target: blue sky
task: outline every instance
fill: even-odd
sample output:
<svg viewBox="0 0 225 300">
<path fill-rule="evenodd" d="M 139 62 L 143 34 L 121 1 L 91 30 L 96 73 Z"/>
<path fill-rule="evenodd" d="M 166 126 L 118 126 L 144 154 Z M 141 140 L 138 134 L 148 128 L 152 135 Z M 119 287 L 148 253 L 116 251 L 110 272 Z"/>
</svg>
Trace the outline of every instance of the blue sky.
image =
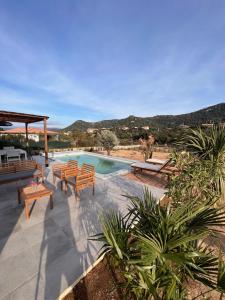
<svg viewBox="0 0 225 300">
<path fill-rule="evenodd" d="M 225 0 L 153 0 L 43 0 L 0 0 L 0 109 L 50 115 L 49 125 L 63 127 L 78 119 L 93 121 L 105 119 L 126 117 L 131 114 L 142 116 L 150 116 L 158 114 L 175 114 L 193 111 L 225 100 Z"/>
</svg>

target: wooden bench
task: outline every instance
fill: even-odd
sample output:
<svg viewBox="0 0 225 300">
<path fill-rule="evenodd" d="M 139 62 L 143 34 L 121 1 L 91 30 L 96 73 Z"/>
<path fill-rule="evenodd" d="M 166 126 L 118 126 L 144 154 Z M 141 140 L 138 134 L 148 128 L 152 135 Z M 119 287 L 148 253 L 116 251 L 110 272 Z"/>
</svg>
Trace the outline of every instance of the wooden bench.
<svg viewBox="0 0 225 300">
<path fill-rule="evenodd" d="M 22 161 L 17 161 L 5 163 L 0 164 L 0 184 L 10 183 L 11 182 L 25 179 L 30 178 L 35 178 L 44 180 L 44 170 L 43 166 L 39 164 L 35 161 L 29 160 L 26 160 Z"/>
</svg>

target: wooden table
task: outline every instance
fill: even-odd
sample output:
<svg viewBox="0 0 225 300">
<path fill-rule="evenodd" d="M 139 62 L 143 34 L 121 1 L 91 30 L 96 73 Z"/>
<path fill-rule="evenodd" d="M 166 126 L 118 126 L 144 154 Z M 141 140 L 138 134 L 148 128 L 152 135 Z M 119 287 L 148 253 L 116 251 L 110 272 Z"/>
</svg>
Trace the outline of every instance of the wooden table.
<svg viewBox="0 0 225 300">
<path fill-rule="evenodd" d="M 38 183 L 40 184 L 34 184 L 28 185 L 19 189 L 18 192 L 18 202 L 21 203 L 21 199 L 23 199 L 24 200 L 25 210 L 26 219 L 29 219 L 30 215 L 29 208 L 29 204 L 44 197 L 49 196 L 50 198 L 50 208 L 53 209 L 53 190 L 52 190 L 42 183 Z"/>
</svg>

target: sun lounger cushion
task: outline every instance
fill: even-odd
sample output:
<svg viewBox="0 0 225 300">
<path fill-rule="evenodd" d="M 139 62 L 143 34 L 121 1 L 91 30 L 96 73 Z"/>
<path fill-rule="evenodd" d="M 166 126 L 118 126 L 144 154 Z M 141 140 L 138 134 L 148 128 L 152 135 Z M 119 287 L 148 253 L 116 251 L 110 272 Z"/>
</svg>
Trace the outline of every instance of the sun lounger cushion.
<svg viewBox="0 0 225 300">
<path fill-rule="evenodd" d="M 58 177 L 61 177 L 61 171 L 59 170 L 55 171 L 54 170 L 54 175 Z"/>
<path fill-rule="evenodd" d="M 152 159 L 147 159 L 146 162 L 148 163 L 159 164 L 163 164 L 167 163 L 168 159 L 162 159 L 150 158 Z"/>
<path fill-rule="evenodd" d="M 69 177 L 68 179 L 67 177 L 67 182 L 73 184 L 77 183 L 76 182 L 76 177 Z"/>
<path fill-rule="evenodd" d="M 153 171 L 158 172 L 162 169 L 162 165 L 158 165 L 146 163 L 133 163 L 131 166 L 131 167 L 141 169 Z"/>
<path fill-rule="evenodd" d="M 15 179 L 15 181 L 20 179 L 29 178 L 33 176 L 37 176 L 41 173 L 37 170 L 32 170 L 30 171 L 20 172 L 7 174 L 1 175 L 0 176 L 0 182 L 14 181 Z"/>
</svg>

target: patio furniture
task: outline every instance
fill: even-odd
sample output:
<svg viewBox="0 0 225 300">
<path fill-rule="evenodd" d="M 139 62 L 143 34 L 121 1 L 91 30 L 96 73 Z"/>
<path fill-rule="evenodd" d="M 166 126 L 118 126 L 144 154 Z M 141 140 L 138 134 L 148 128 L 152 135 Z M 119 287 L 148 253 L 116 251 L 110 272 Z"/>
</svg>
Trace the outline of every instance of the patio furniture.
<svg viewBox="0 0 225 300">
<path fill-rule="evenodd" d="M 95 170 L 94 166 L 86 164 L 83 164 L 81 169 L 80 169 L 78 173 L 75 173 L 74 170 L 69 169 L 65 170 L 65 185 L 66 187 L 65 192 L 67 192 L 68 188 L 68 184 L 72 185 L 74 190 L 75 195 L 75 199 L 77 199 L 77 196 L 79 191 L 89 187 L 92 187 L 93 193 L 94 196 L 95 188 Z"/>
<path fill-rule="evenodd" d="M 94 166 L 89 164 L 83 163 L 83 164 L 80 170 L 81 173 L 95 173 L 95 167 Z"/>
<path fill-rule="evenodd" d="M 18 203 L 20 204 L 22 199 L 24 202 L 26 219 L 29 219 L 30 217 L 29 205 L 34 201 L 39 200 L 44 197 L 50 196 L 50 208 L 53 209 L 53 190 L 52 190 L 47 187 L 42 183 L 38 183 L 40 184 L 32 184 L 22 188 L 18 190 Z"/>
<path fill-rule="evenodd" d="M 5 163 L 0 164 L 0 184 L 3 184 L 11 182 L 25 179 L 30 178 L 34 178 L 38 180 L 41 179 L 43 182 L 44 178 L 44 171 L 43 166 L 39 164 L 35 161 L 27 160 L 23 160 L 25 161 L 20 161 Z"/>
<path fill-rule="evenodd" d="M 165 169 L 168 165 L 170 163 L 171 159 L 169 159 L 163 164 L 154 164 L 138 162 L 131 164 L 131 166 L 133 169 L 134 174 L 138 172 L 138 171 L 142 172 L 143 170 L 148 171 L 159 173 L 163 173 L 167 175 L 169 180 L 169 176 L 171 175 L 171 172 L 169 172 L 165 171 Z"/>
<path fill-rule="evenodd" d="M 147 163 L 156 164 L 164 164 L 169 160 L 167 159 L 163 159 L 151 158 L 149 160 L 148 158 L 145 162 Z"/>
<path fill-rule="evenodd" d="M 79 172 L 78 171 L 78 162 L 74 160 L 69 160 L 67 163 L 63 164 L 62 163 L 58 164 L 54 164 L 52 168 L 53 174 L 53 182 L 55 185 L 56 178 L 60 179 L 61 185 L 61 190 L 63 190 L 63 183 L 65 180 L 65 170 L 69 169 L 70 170 L 74 170 L 75 173 Z"/>
<path fill-rule="evenodd" d="M 48 143 L 47 124 L 48 116 L 44 116 L 29 114 L 14 112 L 4 111 L 0 111 L 0 122 L 15 122 L 24 123 L 25 125 L 25 138 L 27 146 L 28 144 L 28 137 L 29 139 L 28 132 L 28 126 L 31 122 L 32 123 L 43 121 L 44 125 L 44 131 L 43 129 L 44 137 L 44 142 L 45 162 L 45 166 L 48 166 Z M 4 134 L 4 131 L 1 132 Z"/>
<path fill-rule="evenodd" d="M 24 159 L 27 160 L 27 152 L 25 150 L 21 149 L 14 149 L 14 147 L 4 147 L 3 150 L 0 150 L 0 163 L 5 162 L 3 161 L 8 162 L 13 161 L 20 160 Z"/>
</svg>

